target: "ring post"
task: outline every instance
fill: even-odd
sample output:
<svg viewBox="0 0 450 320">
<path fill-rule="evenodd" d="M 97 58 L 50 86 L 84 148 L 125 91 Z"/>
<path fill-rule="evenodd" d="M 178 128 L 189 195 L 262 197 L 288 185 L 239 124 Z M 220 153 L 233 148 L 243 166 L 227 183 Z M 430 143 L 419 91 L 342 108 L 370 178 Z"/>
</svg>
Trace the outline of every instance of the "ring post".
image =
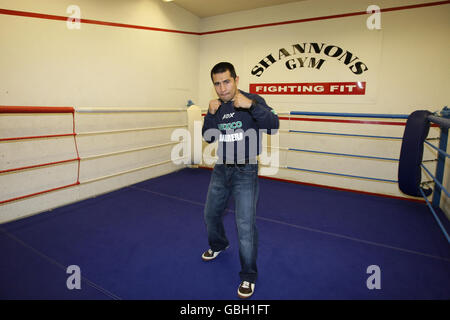
<svg viewBox="0 0 450 320">
<path fill-rule="evenodd" d="M 443 180 L 445 165 L 446 156 L 438 152 L 438 162 L 436 168 L 436 172 L 435 176 L 438 181 L 442 184 Z M 448 127 L 441 126 L 440 138 L 439 143 L 439 149 L 446 151 L 447 150 L 448 136 Z M 440 202 L 442 190 L 439 188 L 435 188 L 435 191 L 433 195 L 432 204 L 435 208 L 440 206 Z M 448 119 L 450 118 L 450 110 L 445 106 L 441 112 L 441 117 Z"/>
</svg>

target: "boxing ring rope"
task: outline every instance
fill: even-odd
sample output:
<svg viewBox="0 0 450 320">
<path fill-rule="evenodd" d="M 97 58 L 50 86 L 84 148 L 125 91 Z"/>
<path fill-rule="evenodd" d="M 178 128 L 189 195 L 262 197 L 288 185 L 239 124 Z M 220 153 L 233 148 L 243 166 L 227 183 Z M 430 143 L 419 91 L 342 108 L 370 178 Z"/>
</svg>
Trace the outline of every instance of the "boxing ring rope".
<svg viewBox="0 0 450 320">
<path fill-rule="evenodd" d="M 351 137 L 370 138 L 389 139 L 398 140 L 402 140 L 402 137 L 383 136 L 369 135 L 349 134 L 338 133 L 326 132 L 303 131 L 301 130 L 287 130 L 289 131 L 284 130 L 280 130 L 281 132 L 298 133 L 314 134 L 323 135 L 331 135 L 340 136 Z"/>
<path fill-rule="evenodd" d="M 185 112 L 187 109 L 142 109 L 100 108 L 96 109 L 92 108 L 77 108 L 76 113 L 102 114 L 127 113 L 160 113 L 181 112 Z M 186 125 L 171 125 L 167 126 L 158 126 L 135 128 L 112 130 L 88 132 L 83 132 L 77 133 L 78 136 L 89 135 L 109 134 L 114 133 L 134 132 L 138 131 L 159 130 L 173 128 L 180 128 L 188 126 Z M 80 160 L 90 160 L 102 157 L 112 156 L 127 153 L 140 151 L 155 148 L 175 145 L 180 142 L 170 142 L 161 144 L 153 145 L 130 149 L 113 152 L 90 156 L 85 156 Z M 161 162 L 151 164 L 115 173 L 108 175 L 86 180 L 81 181 L 81 184 L 87 184 L 129 173 L 172 162 L 172 160 L 166 160 Z M 178 159 L 173 159 L 174 162 L 184 158 L 176 158 Z"/>
<path fill-rule="evenodd" d="M 127 129 L 109 130 L 105 131 L 101 131 L 85 132 L 77 133 L 78 136 L 89 135 L 107 134 L 114 133 L 132 132 L 139 131 L 156 130 L 172 128 L 176 128 L 185 127 L 185 125 L 173 125 L 171 126 L 167 126 L 147 127 L 137 128 Z"/>
<path fill-rule="evenodd" d="M 398 183 L 398 181 L 389 179 L 377 178 L 362 176 L 346 174 L 340 173 L 323 171 L 319 170 L 314 170 L 301 168 L 297 168 L 288 166 L 284 167 L 287 169 L 313 173 L 325 174 L 350 178 L 354 178 L 361 179 L 376 181 L 394 183 Z"/>
<path fill-rule="evenodd" d="M 166 129 L 184 127 L 188 125 L 177 125 L 157 126 L 138 128 L 133 128 L 114 130 L 108 130 L 92 132 L 76 132 L 75 119 L 75 113 L 136 113 L 134 112 L 144 113 L 186 112 L 186 109 L 133 109 L 101 108 L 97 109 L 91 108 L 83 108 L 77 109 L 73 107 L 28 107 L 0 106 L 0 114 L 57 114 L 68 113 L 72 114 L 73 126 L 73 133 L 62 134 L 19 137 L 1 138 L 0 142 L 8 142 L 24 140 L 43 139 L 73 136 L 75 149 L 77 157 L 76 158 L 26 166 L 15 168 L 0 170 L 0 174 L 12 173 L 24 170 L 28 170 L 72 162 L 78 161 L 76 182 L 66 185 L 0 201 L 0 205 L 67 188 L 83 184 L 86 184 L 129 173 L 172 162 L 171 159 L 138 167 L 91 179 L 80 181 L 80 175 L 81 161 L 90 160 L 102 157 L 106 157 L 156 148 L 166 147 L 179 143 L 175 142 L 164 143 L 100 154 L 80 157 L 78 149 L 78 143 L 76 137 L 81 136 L 117 133 Z M 175 161 L 184 159 L 183 158 L 173 159 Z"/>
<path fill-rule="evenodd" d="M 91 179 L 80 182 L 80 184 L 86 184 L 95 182 L 109 178 L 115 177 L 121 175 L 134 172 L 152 167 L 172 162 L 172 160 L 167 160 L 157 163 L 155 163 L 144 166 L 123 171 L 104 176 Z M 174 159 L 174 161 L 180 160 L 184 158 L 177 158 L 179 159 Z"/>
<path fill-rule="evenodd" d="M 90 160 L 98 158 L 112 156 L 121 154 L 126 153 L 135 152 L 149 149 L 174 145 L 179 143 L 177 142 L 169 142 L 171 143 L 166 143 L 141 147 L 137 148 L 130 149 L 113 152 L 95 155 L 89 156 L 85 156 L 80 160 Z"/>
<path fill-rule="evenodd" d="M 289 115 L 288 119 L 280 116 L 280 120 L 312 121 L 335 122 L 355 123 L 366 124 L 401 125 L 405 126 L 406 122 L 389 122 L 367 121 L 324 119 L 292 118 L 291 115 L 298 116 L 341 117 L 392 119 L 407 119 L 409 115 L 399 114 L 378 114 L 356 113 L 311 112 L 299 111 L 292 111 L 284 114 Z M 402 137 L 385 136 L 375 135 L 368 135 L 341 133 L 308 131 L 285 129 L 279 132 L 296 133 L 302 133 L 324 135 L 330 135 L 365 138 L 385 139 L 402 140 Z M 396 158 L 375 157 L 373 156 L 340 153 L 291 148 L 279 148 L 280 150 L 295 151 L 319 154 L 333 155 L 353 157 L 377 160 L 400 161 Z M 291 167 L 287 166 L 286 169 L 298 170 L 319 173 L 350 177 L 389 182 L 399 182 L 395 180 L 383 179 L 369 177 L 357 176 L 345 174 Z M 428 117 L 430 121 L 435 124 L 431 127 L 436 127 L 440 126 L 447 130 L 450 125 L 450 119 L 432 115 Z M 435 146 L 426 140 L 425 143 L 446 157 L 450 156 L 447 152 Z M 422 168 L 433 178 L 433 176 L 426 167 L 422 164 Z M 442 181 L 434 181 L 442 189 Z M 425 160 L 424 162 L 436 161 L 434 160 Z M 442 190 L 448 195 L 448 191 L 444 189 Z"/>
<path fill-rule="evenodd" d="M 390 119 L 407 119 L 409 115 L 401 114 L 379 114 L 357 113 L 344 113 L 322 112 L 316 112 L 296 111 L 292 111 L 288 113 L 291 115 L 296 115 L 317 116 L 340 117 L 346 117 L 365 118 L 369 118 Z"/>
<path fill-rule="evenodd" d="M 77 108 L 76 111 L 78 113 L 152 113 L 165 112 L 163 113 L 172 112 L 183 112 L 187 110 L 185 109 L 179 109 L 181 108 L 175 109 L 143 109 L 135 108 L 137 109 L 117 108 Z"/>
<path fill-rule="evenodd" d="M 450 157 L 450 155 L 446 152 L 445 151 L 438 148 L 432 144 L 427 141 L 425 141 L 425 143 L 437 151 L 441 154 L 447 157 Z"/>
<path fill-rule="evenodd" d="M 359 124 L 371 124 L 395 126 L 405 126 L 406 122 L 378 121 L 371 120 L 337 119 L 325 119 L 321 117 L 354 118 L 387 119 L 397 119 L 406 120 L 409 115 L 399 114 L 379 114 L 357 113 L 316 112 L 298 111 L 292 111 L 288 113 L 284 113 L 289 117 L 279 117 L 280 120 L 297 121 L 329 122 L 336 123 Z M 374 135 L 330 132 L 297 130 L 289 129 L 281 129 L 278 131 L 291 134 L 293 133 L 336 136 L 377 139 L 402 140 L 403 137 Z M 391 161 L 398 162 L 398 158 L 379 157 L 375 156 L 357 154 L 341 153 L 303 149 L 291 148 L 279 148 L 282 150 L 296 152 L 303 152 L 315 154 L 330 155 L 344 156 L 363 159 Z M 364 176 L 318 170 L 314 170 L 289 166 L 285 166 L 286 169 L 345 177 L 391 183 L 397 183 L 397 180 L 374 177 L 370 177 Z M 320 118 L 300 118 L 291 116 L 315 116 Z"/>
<path fill-rule="evenodd" d="M 75 110 L 73 107 L 43 107 L 35 106 L 31 107 L 23 106 L 1 106 L 0 109 L 0 113 L 5 113 L 3 114 L 12 113 L 71 113 L 73 114 Z"/>
<path fill-rule="evenodd" d="M 380 160 L 395 161 L 399 161 L 399 159 L 397 158 L 392 158 L 380 157 L 363 155 L 359 155 L 343 153 L 328 152 L 322 151 L 308 150 L 304 149 L 288 148 L 279 148 L 282 150 L 289 151 L 295 151 L 311 153 L 320 154 L 332 155 L 343 156 L 359 158 L 367 159 Z"/>
<path fill-rule="evenodd" d="M 422 163 L 421 166 L 426 172 L 434 181 L 438 186 L 440 189 L 440 190 L 444 191 L 445 194 L 449 197 L 450 197 L 450 194 L 443 186 L 433 175 Z"/>
<path fill-rule="evenodd" d="M 70 107 L 14 107 L 6 106 L 0 108 L 0 112 L 5 114 L 10 113 L 54 113 L 69 113 L 74 114 L 74 108 Z M 62 137 L 75 136 L 75 122 L 73 122 L 73 132 L 67 134 L 47 135 L 31 136 L 23 137 L 1 138 L 0 141 L 1 142 L 37 139 L 41 139 Z M 35 165 L 16 168 L 4 170 L 0 170 L 0 174 L 24 170 L 37 168 L 47 166 L 55 165 L 75 161 L 80 161 L 77 149 L 77 158 Z"/>
<path fill-rule="evenodd" d="M 68 134 L 49 135 L 45 135 L 22 137 L 17 137 L 0 139 L 1 142 L 24 140 L 41 139 L 74 136 L 74 144 L 77 157 L 76 158 L 53 162 L 4 170 L 0 170 L 0 174 L 15 172 L 25 170 L 38 168 L 76 161 L 78 161 L 77 171 L 77 179 L 74 183 L 34 193 L 0 201 L 0 205 L 11 202 L 20 200 L 55 191 L 79 185 L 80 183 L 79 179 L 80 173 L 80 158 L 76 140 L 75 123 L 75 109 L 72 107 L 41 107 L 9 106 L 2 106 L 0 109 L 0 114 L 10 114 L 14 113 L 27 114 L 57 114 L 68 113 L 72 114 L 73 124 L 73 132 Z"/>
</svg>

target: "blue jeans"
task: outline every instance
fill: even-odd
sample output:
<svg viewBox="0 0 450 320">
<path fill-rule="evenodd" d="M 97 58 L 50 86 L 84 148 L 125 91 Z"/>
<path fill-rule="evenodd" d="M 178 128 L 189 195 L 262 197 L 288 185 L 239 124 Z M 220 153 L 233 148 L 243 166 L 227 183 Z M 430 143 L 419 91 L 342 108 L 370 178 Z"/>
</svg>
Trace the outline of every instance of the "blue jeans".
<svg viewBox="0 0 450 320">
<path fill-rule="evenodd" d="M 242 281 L 255 282 L 257 277 L 257 269 L 256 262 L 257 256 L 258 234 L 256 226 L 256 208 L 258 197 L 259 188 L 258 181 L 258 165 L 254 164 L 232 165 L 216 164 L 213 170 L 207 196 L 204 214 L 210 248 L 214 251 L 224 250 L 229 244 L 225 231 L 223 223 L 223 215 L 227 205 L 230 196 L 233 195 L 235 202 L 235 218 L 238 232 L 239 246 L 239 252 L 241 267 L 240 277 Z"/>
</svg>

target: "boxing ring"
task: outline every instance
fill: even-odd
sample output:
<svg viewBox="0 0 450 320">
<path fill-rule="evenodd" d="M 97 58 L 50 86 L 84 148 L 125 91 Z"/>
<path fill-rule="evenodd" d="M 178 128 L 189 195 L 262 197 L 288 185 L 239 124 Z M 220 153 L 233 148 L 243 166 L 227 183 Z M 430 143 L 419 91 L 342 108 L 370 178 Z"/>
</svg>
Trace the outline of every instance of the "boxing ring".
<svg viewBox="0 0 450 320">
<path fill-rule="evenodd" d="M 200 257 L 207 244 L 203 221 L 203 211 L 210 174 L 210 170 L 185 168 L 174 172 L 130 185 L 111 192 L 63 206 L 49 211 L 0 225 L 0 248 L 3 258 L 0 262 L 0 299 L 234 299 L 239 269 L 233 202 L 229 205 L 223 220 L 232 245 L 218 260 L 206 265 Z M 439 207 L 442 197 L 448 197 L 444 177 L 449 121 L 444 109 L 441 116 L 431 115 L 427 119 L 440 127 L 440 136 L 423 142 L 436 152 L 436 159 L 427 159 L 419 166 L 431 180 L 420 182 L 419 188 L 424 200 L 398 198 L 292 182 L 261 177 L 257 221 L 260 234 L 259 264 L 261 273 L 254 299 L 450 299 L 450 276 L 449 221 Z M 141 127 L 77 132 L 77 113 L 186 112 L 181 110 L 111 110 L 79 109 L 71 107 L 0 107 L 0 114 L 30 114 L 65 113 L 71 126 L 70 132 L 63 133 L 0 137 L 0 144 L 13 144 L 20 141 L 47 140 L 64 138 L 72 150 L 68 158 L 0 169 L 0 177 L 46 168 L 70 165 L 72 181 L 29 193 L 0 198 L 0 208 L 63 190 L 72 190 L 80 186 L 167 164 L 173 160 L 156 161 L 99 176 L 83 175 L 83 162 L 151 149 L 170 149 L 179 142 L 165 142 L 94 154 L 82 154 L 78 139 L 134 131 L 172 130 L 188 125 L 175 123 L 167 126 L 150 125 Z M 404 127 L 409 115 L 395 115 L 299 112 L 278 115 L 283 122 L 334 122 Z M 399 184 L 398 179 L 295 166 L 286 163 L 283 170 L 372 181 L 392 185 Z M 399 163 L 401 158 L 283 146 L 279 148 L 286 153 L 324 155 Z M 388 140 L 402 142 L 401 136 L 285 129 L 279 131 L 288 135 L 330 136 Z M 81 270 L 81 289 L 70 289 L 67 284 L 69 276 L 68 267 L 75 265 Z M 382 284 L 375 288 L 370 286 L 371 266 L 378 266 Z M 426 193 L 430 184 L 436 188 L 431 201 Z M 428 167 L 428 163 L 436 163 L 435 174 Z M 439 141 L 438 147 L 432 141 Z"/>
</svg>

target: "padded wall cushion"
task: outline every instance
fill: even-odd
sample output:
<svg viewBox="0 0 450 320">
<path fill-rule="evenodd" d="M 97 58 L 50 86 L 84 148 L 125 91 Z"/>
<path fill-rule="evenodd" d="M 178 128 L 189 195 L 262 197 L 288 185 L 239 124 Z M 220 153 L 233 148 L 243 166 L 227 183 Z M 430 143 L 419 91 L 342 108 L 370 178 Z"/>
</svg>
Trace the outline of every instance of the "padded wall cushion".
<svg viewBox="0 0 450 320">
<path fill-rule="evenodd" d="M 424 145 L 424 141 L 429 133 L 430 124 L 427 117 L 432 113 L 425 110 L 418 110 L 410 114 L 407 120 L 402 142 L 398 174 L 398 182 L 400 190 L 404 193 L 411 196 L 421 197 L 420 189 L 421 177 L 421 165 L 423 157 Z M 426 196 L 430 195 L 433 191 L 430 189 L 423 189 Z"/>
</svg>

